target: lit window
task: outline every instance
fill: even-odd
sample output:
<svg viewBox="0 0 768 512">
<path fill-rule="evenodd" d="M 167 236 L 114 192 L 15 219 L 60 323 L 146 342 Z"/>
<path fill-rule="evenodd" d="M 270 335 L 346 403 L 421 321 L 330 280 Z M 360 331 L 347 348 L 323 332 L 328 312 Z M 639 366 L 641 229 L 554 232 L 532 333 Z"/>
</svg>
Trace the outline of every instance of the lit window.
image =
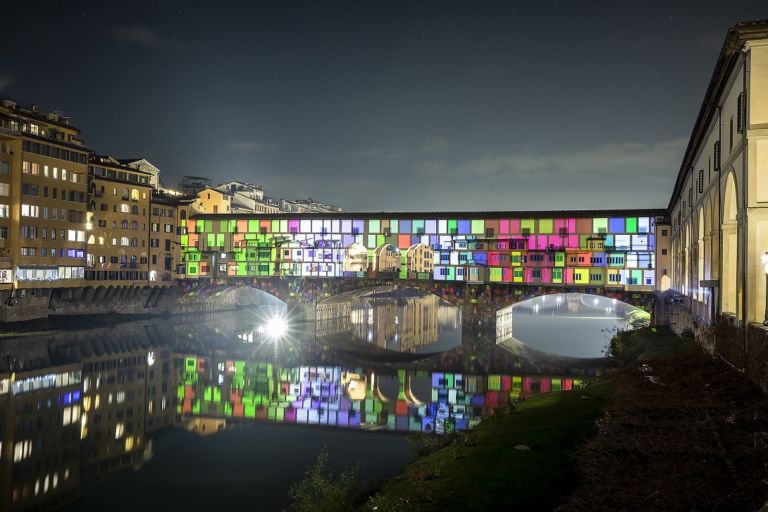
<svg viewBox="0 0 768 512">
<path fill-rule="evenodd" d="M 116 424 L 115 431 L 115 439 L 120 439 L 124 434 L 125 428 L 124 423 L 120 422 Z"/>
<path fill-rule="evenodd" d="M 27 458 L 31 455 L 32 451 L 32 440 L 27 440 L 25 441 L 20 441 L 15 443 L 14 448 L 14 456 L 13 458 L 14 462 L 18 462 Z"/>
<path fill-rule="evenodd" d="M 80 405 L 74 405 L 70 407 L 65 407 L 63 411 L 62 425 L 65 426 L 79 421 L 81 412 Z"/>
<path fill-rule="evenodd" d="M 21 215 L 25 217 L 33 217 L 37 218 L 39 215 L 39 207 L 35 205 L 22 204 L 21 211 Z"/>
</svg>

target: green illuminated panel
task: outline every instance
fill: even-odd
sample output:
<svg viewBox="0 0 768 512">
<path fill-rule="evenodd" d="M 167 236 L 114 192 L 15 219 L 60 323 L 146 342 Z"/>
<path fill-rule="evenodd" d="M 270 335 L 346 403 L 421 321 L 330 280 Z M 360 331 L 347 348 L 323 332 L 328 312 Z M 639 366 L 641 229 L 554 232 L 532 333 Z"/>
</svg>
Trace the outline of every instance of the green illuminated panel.
<svg viewBox="0 0 768 512">
<path fill-rule="evenodd" d="M 593 233 L 608 233 L 608 218 L 593 218 Z"/>
<path fill-rule="evenodd" d="M 534 227 L 535 221 L 532 219 L 525 219 L 521 220 L 521 229 L 522 231 L 526 231 L 530 234 L 536 233 L 535 232 L 535 225 Z"/>
</svg>

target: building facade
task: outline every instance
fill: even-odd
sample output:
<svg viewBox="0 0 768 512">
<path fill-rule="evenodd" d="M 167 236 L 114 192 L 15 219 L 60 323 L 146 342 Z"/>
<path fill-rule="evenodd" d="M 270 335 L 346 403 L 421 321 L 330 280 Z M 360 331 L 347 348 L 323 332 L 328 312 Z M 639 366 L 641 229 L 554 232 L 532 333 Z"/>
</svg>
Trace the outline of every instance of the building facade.
<svg viewBox="0 0 768 512">
<path fill-rule="evenodd" d="M 160 190 L 160 169 L 159 169 L 146 159 L 142 158 L 132 158 L 130 159 L 120 159 L 119 163 L 128 167 L 141 171 L 149 176 L 149 185 L 155 190 Z"/>
<path fill-rule="evenodd" d="M 311 198 L 299 198 L 292 200 L 284 198 L 280 200 L 280 210 L 287 213 L 338 213 L 344 211 L 335 205 L 331 205 L 319 202 Z"/>
<path fill-rule="evenodd" d="M 112 157 L 91 155 L 88 171 L 89 188 L 88 235 L 88 246 L 85 278 L 89 281 L 107 284 L 147 284 L 149 271 L 148 220 L 152 190 L 151 175 L 143 171 L 121 164 Z"/>
<path fill-rule="evenodd" d="M 87 178 L 88 151 L 79 139 L 79 130 L 69 124 L 69 119 L 56 113 L 40 113 L 36 106 L 23 107 L 10 100 L 2 100 L 0 108 L 0 288 L 21 290 L 59 286 L 77 286 L 83 284 L 86 258 Z"/>
<path fill-rule="evenodd" d="M 185 276 L 186 267 L 183 262 L 180 240 L 181 234 L 188 219 L 203 211 L 199 199 L 192 197 L 178 197 L 153 194 L 151 199 L 150 220 L 150 242 L 149 279 L 151 284 L 168 284 Z"/>
<path fill-rule="evenodd" d="M 281 213 L 280 205 L 270 198 L 265 196 L 262 186 L 236 181 L 220 184 L 219 186 L 214 189 L 231 196 L 230 209 L 232 213 Z"/>
<path fill-rule="evenodd" d="M 737 24 L 729 30 L 718 59 L 681 165 L 669 206 L 671 227 L 670 270 L 672 288 L 686 296 L 689 309 L 697 320 L 709 324 L 722 313 L 741 324 L 764 321 L 766 306 L 766 276 L 760 259 L 768 250 L 768 20 Z"/>
<path fill-rule="evenodd" d="M 205 188 L 197 193 L 198 202 L 202 208 L 203 213 L 222 214 L 232 213 L 233 197 L 229 192 L 227 192 L 211 188 Z"/>
</svg>

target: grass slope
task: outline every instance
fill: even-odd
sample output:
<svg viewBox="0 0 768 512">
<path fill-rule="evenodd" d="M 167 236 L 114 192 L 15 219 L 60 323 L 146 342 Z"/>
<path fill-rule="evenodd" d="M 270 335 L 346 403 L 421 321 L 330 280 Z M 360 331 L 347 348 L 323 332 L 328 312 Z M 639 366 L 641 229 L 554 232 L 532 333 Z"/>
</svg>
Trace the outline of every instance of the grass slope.
<svg viewBox="0 0 768 512">
<path fill-rule="evenodd" d="M 386 484 L 378 493 L 379 503 L 408 503 L 408 510 L 552 510 L 575 486 L 572 453 L 595 429 L 595 421 L 600 415 L 612 388 L 608 381 L 600 381 L 585 388 L 567 392 L 558 392 L 537 396 L 524 401 L 514 410 L 483 421 L 474 434 L 476 444 L 462 448 L 457 457 L 457 450 L 451 445 L 419 459 L 407 466 L 403 474 Z M 516 450 L 515 445 L 527 445 L 531 450 Z"/>
</svg>

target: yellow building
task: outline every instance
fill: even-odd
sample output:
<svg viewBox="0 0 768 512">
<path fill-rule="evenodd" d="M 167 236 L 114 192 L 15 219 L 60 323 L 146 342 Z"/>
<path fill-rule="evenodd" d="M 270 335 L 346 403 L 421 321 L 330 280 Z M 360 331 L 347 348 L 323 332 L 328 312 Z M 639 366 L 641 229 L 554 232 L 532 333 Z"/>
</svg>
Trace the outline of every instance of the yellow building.
<svg viewBox="0 0 768 512">
<path fill-rule="evenodd" d="M 232 209 L 232 196 L 228 193 L 212 188 L 207 187 L 197 193 L 197 197 L 203 210 L 201 213 L 231 213 Z"/>
<path fill-rule="evenodd" d="M 407 250 L 406 257 L 406 268 L 408 273 L 432 273 L 434 266 L 434 250 L 429 246 L 425 244 L 415 244 Z"/>
<path fill-rule="evenodd" d="M 399 272 L 401 265 L 401 258 L 399 252 L 391 244 L 383 244 L 374 251 L 374 267 L 377 272 Z"/>
<path fill-rule="evenodd" d="M 146 172 L 122 165 L 113 157 L 92 155 L 88 169 L 89 185 L 89 222 L 88 247 L 85 276 L 87 281 L 107 282 L 111 284 L 146 284 L 148 280 L 148 219 L 151 191 L 151 176 Z"/>
<path fill-rule="evenodd" d="M 69 119 L 58 114 L 39 112 L 36 106 L 23 107 L 10 100 L 3 100 L 0 104 L 0 290 L 82 286 L 86 259 L 87 173 L 88 151 L 79 139 L 79 130 L 69 124 Z"/>
<path fill-rule="evenodd" d="M 203 208 L 200 198 L 191 198 L 175 197 L 158 194 L 153 194 L 151 200 L 150 216 L 149 269 L 149 277 L 150 283 L 161 284 L 169 284 L 171 280 L 185 277 L 185 268 L 182 262 L 180 237 L 186 228 L 186 220 L 196 213 L 201 213 Z"/>
</svg>

